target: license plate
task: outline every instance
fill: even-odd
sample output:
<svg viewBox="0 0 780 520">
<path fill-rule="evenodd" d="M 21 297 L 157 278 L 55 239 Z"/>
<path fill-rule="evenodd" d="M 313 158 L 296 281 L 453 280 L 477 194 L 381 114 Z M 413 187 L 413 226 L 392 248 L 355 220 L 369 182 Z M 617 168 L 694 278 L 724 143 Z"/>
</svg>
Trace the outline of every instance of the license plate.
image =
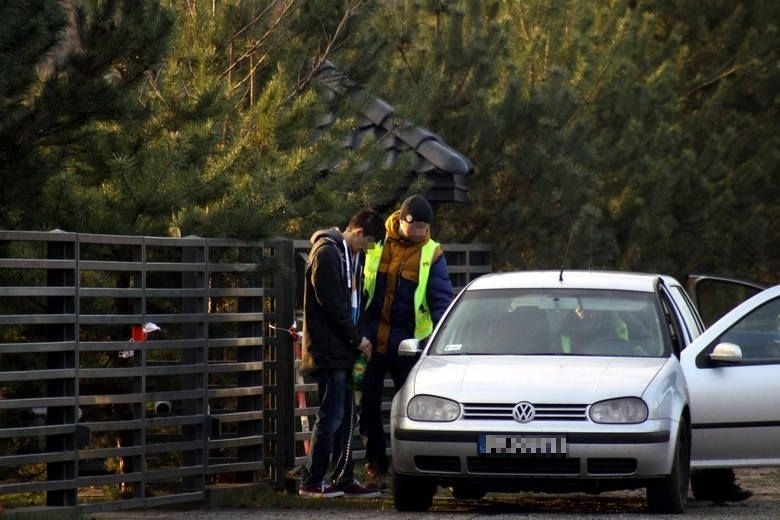
<svg viewBox="0 0 780 520">
<path fill-rule="evenodd" d="M 499 434 L 481 434 L 478 441 L 478 451 L 480 455 L 496 456 L 565 457 L 567 450 L 567 444 L 565 435 L 521 435 Z"/>
</svg>

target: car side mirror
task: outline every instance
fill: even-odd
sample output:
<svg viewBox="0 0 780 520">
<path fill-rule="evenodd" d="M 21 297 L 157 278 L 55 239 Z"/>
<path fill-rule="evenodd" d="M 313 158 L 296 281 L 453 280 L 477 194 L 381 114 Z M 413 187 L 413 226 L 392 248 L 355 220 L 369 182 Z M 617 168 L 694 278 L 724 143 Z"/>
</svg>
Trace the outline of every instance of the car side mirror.
<svg viewBox="0 0 780 520">
<path fill-rule="evenodd" d="M 741 348 L 737 344 L 723 342 L 716 345 L 709 357 L 711 361 L 721 363 L 739 363 L 743 360 Z"/>
<path fill-rule="evenodd" d="M 422 349 L 420 345 L 420 340 L 415 338 L 410 338 L 402 340 L 399 344 L 398 351 L 399 356 L 415 356 L 421 353 Z"/>
</svg>

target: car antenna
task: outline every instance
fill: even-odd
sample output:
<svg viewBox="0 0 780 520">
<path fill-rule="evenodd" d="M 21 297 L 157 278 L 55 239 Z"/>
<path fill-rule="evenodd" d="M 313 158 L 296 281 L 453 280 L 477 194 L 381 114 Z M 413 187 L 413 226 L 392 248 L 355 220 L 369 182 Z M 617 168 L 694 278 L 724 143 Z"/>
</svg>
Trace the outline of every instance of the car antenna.
<svg viewBox="0 0 780 520">
<path fill-rule="evenodd" d="M 571 227 L 567 241 L 559 274 L 559 282 L 563 282 L 563 273 L 565 266 L 566 261 L 568 257 L 569 248 L 573 238 L 574 228 L 574 221 Z"/>
</svg>

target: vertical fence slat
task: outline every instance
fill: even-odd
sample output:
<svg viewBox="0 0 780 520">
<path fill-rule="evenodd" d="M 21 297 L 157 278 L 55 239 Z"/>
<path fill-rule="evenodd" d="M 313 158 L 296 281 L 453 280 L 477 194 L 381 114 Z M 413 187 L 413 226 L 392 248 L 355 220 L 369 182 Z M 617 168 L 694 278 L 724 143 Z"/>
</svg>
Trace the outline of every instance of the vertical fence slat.
<svg viewBox="0 0 780 520">
<path fill-rule="evenodd" d="M 264 347 L 263 368 L 264 402 L 264 451 L 268 476 L 273 486 L 278 490 L 285 486 L 286 472 L 294 463 L 295 442 L 294 437 L 294 382 L 294 349 L 290 335 L 285 332 L 294 319 L 294 297 L 290 289 L 294 273 L 293 252 L 293 245 L 291 240 L 276 240 L 272 244 L 275 259 L 276 271 L 272 285 L 265 303 L 266 311 L 275 318 L 266 324 L 268 330 Z"/>
<path fill-rule="evenodd" d="M 204 384 L 207 386 L 209 317 L 208 310 L 208 248 L 204 240 L 194 240 L 182 248 L 182 263 L 202 265 L 202 268 L 196 271 L 186 271 L 182 273 L 182 289 L 195 289 L 200 296 L 193 298 L 185 298 L 182 302 L 183 314 L 200 315 L 202 320 L 182 325 L 182 339 L 204 339 L 202 347 L 185 349 L 182 356 L 182 364 L 202 367 L 203 372 L 199 374 L 190 374 L 183 377 L 183 389 L 197 391 L 201 398 L 182 400 L 182 413 L 186 415 L 206 417 L 207 413 Z M 200 441 L 201 449 L 184 451 L 182 458 L 185 467 L 203 467 L 202 471 L 197 474 L 183 477 L 184 491 L 201 491 L 205 488 L 207 454 L 205 452 L 205 420 L 197 423 L 182 425 L 182 437 L 189 440 Z"/>
<path fill-rule="evenodd" d="M 74 424 L 76 393 L 75 381 L 71 378 L 47 380 L 47 398 L 73 397 L 73 405 L 46 407 L 46 417 L 45 421 L 47 425 Z M 72 479 L 76 476 L 76 456 L 70 460 L 50 462 L 46 464 L 47 481 L 64 481 Z M 71 369 L 77 366 L 76 351 L 64 351 L 47 353 L 47 370 Z M 76 448 L 73 432 L 46 436 L 46 452 L 51 453 L 72 451 Z M 74 287 L 76 283 L 75 269 L 51 269 L 46 272 L 47 287 Z M 67 314 L 74 314 L 76 310 L 75 298 L 68 296 L 48 296 L 47 301 L 47 311 L 48 315 Z M 76 260 L 76 241 L 67 242 L 51 242 L 47 244 L 47 259 Z M 70 488 L 47 491 L 46 496 L 46 506 L 74 506 L 76 502 L 76 489 Z M 47 340 L 51 342 L 67 342 L 75 340 L 74 324 L 47 324 Z"/>
</svg>

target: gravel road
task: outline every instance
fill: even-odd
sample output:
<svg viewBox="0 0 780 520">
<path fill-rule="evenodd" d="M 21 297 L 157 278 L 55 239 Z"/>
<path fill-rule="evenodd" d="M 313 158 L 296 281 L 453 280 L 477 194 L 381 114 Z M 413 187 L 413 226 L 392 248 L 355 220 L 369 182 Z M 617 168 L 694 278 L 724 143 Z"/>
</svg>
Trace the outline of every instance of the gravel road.
<svg viewBox="0 0 780 520">
<path fill-rule="evenodd" d="M 108 512 L 86 515 L 85 518 L 97 520 L 247 520 L 251 519 L 288 520 L 362 520 L 367 518 L 395 520 L 408 519 L 468 520 L 553 519 L 569 518 L 586 519 L 657 519 L 663 516 L 647 514 L 643 490 L 626 492 L 611 492 L 595 496 L 583 494 L 550 495 L 540 494 L 491 494 L 481 501 L 457 501 L 443 491 L 436 496 L 432 510 L 427 513 L 399 513 L 393 509 L 391 496 L 370 500 L 353 501 L 346 499 L 315 500 L 297 499 L 279 505 L 205 510 Z M 747 518 L 758 520 L 780 518 L 780 469 L 741 470 L 737 473 L 741 484 L 755 492 L 755 496 L 744 502 L 716 505 L 711 502 L 689 501 L 686 518 L 726 519 Z"/>
</svg>

